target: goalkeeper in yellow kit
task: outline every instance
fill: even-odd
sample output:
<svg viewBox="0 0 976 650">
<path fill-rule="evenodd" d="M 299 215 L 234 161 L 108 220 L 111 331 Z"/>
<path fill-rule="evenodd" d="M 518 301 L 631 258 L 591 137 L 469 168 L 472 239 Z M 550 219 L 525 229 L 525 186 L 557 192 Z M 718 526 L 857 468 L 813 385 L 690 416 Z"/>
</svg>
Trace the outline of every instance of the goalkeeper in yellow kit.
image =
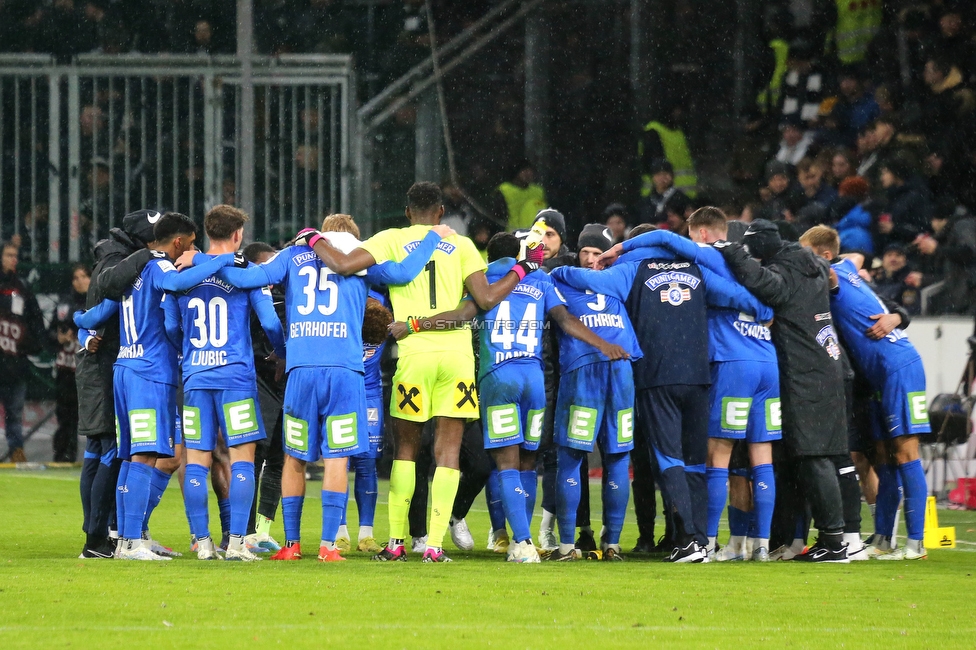
<svg viewBox="0 0 976 650">
<path fill-rule="evenodd" d="M 415 484 L 415 462 L 424 423 L 436 417 L 434 452 L 436 467 L 431 488 L 432 510 L 423 562 L 450 562 L 441 547 L 447 530 L 459 480 L 459 454 L 465 421 L 479 417 L 471 335 L 465 330 L 431 332 L 419 331 L 421 318 L 455 308 L 465 293 L 469 293 L 482 310 L 489 310 L 505 298 L 525 275 L 538 267 L 542 260 L 542 245 L 508 273 L 490 286 L 485 275 L 486 265 L 473 243 L 466 237 L 455 235 L 442 239 L 423 272 L 407 285 L 388 287 L 395 319 L 415 327 L 415 333 L 399 343 L 399 361 L 394 377 L 390 411 L 394 420 L 395 458 L 391 472 L 389 502 L 390 542 L 374 559 L 380 561 L 406 561 L 404 539 L 407 533 L 407 516 Z M 411 224 L 408 228 L 383 230 L 346 255 L 322 238 L 303 230 L 304 237 L 332 271 L 347 275 L 386 261 L 401 262 L 434 225 L 438 225 L 444 212 L 441 189 L 432 182 L 415 183 L 407 193 L 406 217 Z"/>
</svg>

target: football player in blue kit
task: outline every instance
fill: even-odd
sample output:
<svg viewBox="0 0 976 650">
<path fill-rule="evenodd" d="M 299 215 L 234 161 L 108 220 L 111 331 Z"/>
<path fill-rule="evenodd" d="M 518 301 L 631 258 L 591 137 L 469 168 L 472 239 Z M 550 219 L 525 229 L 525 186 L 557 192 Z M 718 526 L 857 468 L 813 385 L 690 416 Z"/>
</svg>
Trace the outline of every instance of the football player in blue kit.
<svg viewBox="0 0 976 650">
<path fill-rule="evenodd" d="M 166 294 L 187 290 L 234 261 L 233 253 L 217 256 L 191 271 L 179 273 L 172 262 L 192 250 L 196 234 L 195 225 L 189 217 L 176 213 L 165 213 L 154 226 L 153 258 L 145 267 L 131 287 L 125 291 L 121 304 L 107 299 L 75 320 L 76 324 L 85 329 L 95 328 L 105 318 L 120 312 L 121 346 L 115 366 L 114 387 L 120 458 L 126 459 L 120 472 L 120 559 L 145 560 L 169 559 L 155 555 L 141 535 L 150 498 L 152 471 L 158 458 L 168 458 L 174 455 L 174 445 L 180 443 L 176 397 L 179 369 L 177 357 L 181 342 L 179 312 L 175 297 Z"/>
<path fill-rule="evenodd" d="M 536 270 L 526 275 L 505 299 L 488 311 L 480 314 L 474 301 L 466 298 L 456 310 L 421 319 L 416 324 L 395 323 L 392 330 L 399 339 L 416 330 L 448 329 L 477 317 L 481 350 L 479 373 L 480 406 L 485 448 L 491 453 L 498 470 L 498 487 L 505 516 L 511 526 L 514 543 L 508 548 L 507 561 L 536 564 L 541 559 L 532 542 L 529 523 L 537 484 L 535 452 L 541 440 L 545 401 L 541 338 L 547 314 L 569 336 L 585 341 L 610 360 L 626 359 L 627 353 L 625 349 L 598 336 L 570 313 L 549 277 L 542 271 Z M 486 274 L 490 283 L 504 276 L 515 266 L 520 246 L 518 238 L 508 233 L 498 233 L 490 241 L 488 247 L 489 266 Z"/>
<path fill-rule="evenodd" d="M 599 445 L 605 477 L 602 494 L 605 531 L 601 536 L 602 558 L 608 561 L 621 561 L 619 542 L 629 500 L 629 455 L 634 446 L 634 383 L 631 363 L 614 361 L 588 343 L 560 332 L 558 338 L 559 347 L 560 375 L 554 423 L 554 440 L 557 445 L 556 515 L 559 533 L 559 547 L 547 555 L 547 561 L 574 561 L 578 555 L 574 543 L 577 511 L 583 489 L 590 489 L 579 474 L 583 458 Z M 633 362 L 643 357 L 624 304 L 616 297 L 580 289 L 560 281 L 561 274 L 555 269 L 552 276 L 558 290 L 565 300 L 570 313 L 603 339 L 622 347 Z M 596 260 L 613 244 L 611 232 L 602 224 L 589 224 L 583 228 L 577 243 L 579 264 L 584 268 L 595 268 Z"/>
<path fill-rule="evenodd" d="M 710 307 L 707 312 L 711 374 L 708 458 L 706 473 L 708 490 L 708 512 L 707 533 L 709 550 L 715 549 L 719 522 L 727 500 L 729 468 L 734 442 L 739 439 L 747 442 L 752 478 L 752 492 L 758 537 L 750 556 L 746 556 L 746 532 L 738 527 L 739 519 L 748 529 L 748 515 L 730 505 L 730 526 L 734 532 L 729 544 L 714 554 L 716 561 L 747 560 L 767 561 L 769 557 L 769 539 L 776 495 L 772 461 L 772 442 L 782 438 L 779 393 L 778 364 L 769 329 L 749 314 L 734 309 Z M 646 233 L 629 241 L 626 247 L 619 245 L 615 253 L 647 246 L 660 246 L 678 257 L 701 264 L 728 281 L 738 285 L 719 252 L 707 245 L 728 238 L 727 216 L 715 207 L 703 207 L 688 217 L 690 240 L 667 231 Z"/>
<path fill-rule="evenodd" d="M 257 442 L 266 438 L 258 399 L 250 327 L 250 313 L 254 310 L 279 359 L 284 357 L 284 335 L 267 286 L 244 292 L 213 275 L 178 296 L 183 328 L 183 368 L 184 395 L 182 429 L 187 460 L 184 478 L 184 501 L 192 535 L 197 539 L 197 558 L 204 560 L 220 559 L 209 532 L 208 477 L 218 436 L 223 435 L 230 454 L 230 512 L 229 539 L 224 560 L 253 561 L 258 559 L 246 546 L 244 541 L 255 490 L 254 454 Z M 205 216 L 204 226 L 211 245 L 206 256 L 237 252 L 241 245 L 247 214 L 233 206 L 217 205 Z"/>
<path fill-rule="evenodd" d="M 831 262 L 831 311 L 853 363 L 868 383 L 881 397 L 881 407 L 886 426 L 878 427 L 879 493 L 891 490 L 884 482 L 901 479 L 904 492 L 905 516 L 908 539 L 906 545 L 891 551 L 889 538 L 875 542 L 881 551 L 872 555 L 881 560 L 904 560 L 923 559 L 928 555 L 923 544 L 925 507 L 928 493 L 925 475 L 919 455 L 919 435 L 931 432 L 927 409 L 925 374 L 920 356 L 901 329 L 894 329 L 877 340 L 867 334 L 875 326 L 876 314 L 888 312 L 886 308 L 859 274 L 864 257 L 854 254 L 839 259 L 839 237 L 836 231 L 826 226 L 815 226 L 801 236 L 800 243 Z M 896 511 L 876 512 L 877 522 L 889 522 L 879 534 L 889 533 Z M 888 505 L 897 509 L 897 501 L 893 500 Z M 884 509 L 879 499 L 878 510 Z"/>
<path fill-rule="evenodd" d="M 556 280 L 583 290 L 614 297 L 625 304 L 644 356 L 634 363 L 635 402 L 641 414 L 639 420 L 660 468 L 660 479 L 666 505 L 680 523 L 675 546 L 666 561 L 677 562 L 707 562 L 707 507 L 706 466 L 708 443 L 708 387 L 711 382 L 706 307 L 724 307 L 746 312 L 763 321 L 771 319 L 772 312 L 739 286 L 693 262 L 673 261 L 674 255 L 667 250 L 659 253 L 652 249 L 638 249 L 604 271 L 563 267 L 552 272 Z M 624 243 L 631 248 L 639 237 Z"/>
<path fill-rule="evenodd" d="M 348 458 L 367 450 L 366 429 L 367 418 L 363 360 L 362 327 L 367 295 L 367 279 L 376 283 L 404 283 L 417 276 L 444 234 L 454 233 L 447 226 L 434 228 L 403 262 L 373 267 L 356 275 L 337 275 L 308 246 L 324 236 L 316 231 L 302 231 L 296 241 L 267 262 L 245 269 L 225 268 L 219 277 L 244 290 L 279 284 L 284 289 L 287 314 L 287 370 L 289 374 L 284 405 L 284 445 L 286 456 L 282 479 L 282 505 L 286 543 L 271 560 L 301 560 L 300 527 L 305 490 L 305 464 L 323 458 L 322 527 L 319 561 L 343 561 L 335 542 L 346 499 Z M 325 233 L 332 245 L 347 253 L 359 245 L 359 241 L 349 233 Z"/>
</svg>

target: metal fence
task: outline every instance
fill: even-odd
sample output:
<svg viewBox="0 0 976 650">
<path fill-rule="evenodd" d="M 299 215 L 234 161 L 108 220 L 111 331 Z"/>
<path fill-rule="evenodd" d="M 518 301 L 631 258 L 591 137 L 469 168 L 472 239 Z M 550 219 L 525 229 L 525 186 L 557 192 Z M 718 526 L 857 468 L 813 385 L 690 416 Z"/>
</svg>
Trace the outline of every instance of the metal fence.
<svg viewBox="0 0 976 650">
<path fill-rule="evenodd" d="M 123 214 L 143 207 L 184 212 L 200 222 L 206 210 L 218 203 L 236 203 L 244 125 L 241 120 L 241 72 L 236 57 L 172 57 L 79 55 L 71 65 L 57 65 L 49 56 L 7 55 L 0 57 L 0 235 L 20 241 L 23 258 L 36 262 L 74 261 L 89 256 L 92 244 L 120 224 Z M 290 237 L 297 228 L 314 223 L 331 211 L 349 212 L 351 185 L 350 153 L 354 139 L 355 81 L 350 56 L 254 57 L 254 203 L 251 211 L 255 237 L 273 243 Z"/>
</svg>

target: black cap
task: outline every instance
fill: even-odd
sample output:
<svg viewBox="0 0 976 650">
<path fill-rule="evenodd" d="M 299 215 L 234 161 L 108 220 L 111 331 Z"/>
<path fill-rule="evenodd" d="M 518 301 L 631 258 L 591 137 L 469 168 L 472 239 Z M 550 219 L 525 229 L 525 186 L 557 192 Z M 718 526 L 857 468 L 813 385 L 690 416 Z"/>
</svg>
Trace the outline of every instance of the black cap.
<svg viewBox="0 0 976 650">
<path fill-rule="evenodd" d="M 903 244 L 897 243 L 891 243 L 884 248 L 883 254 L 890 252 L 897 252 L 903 256 L 907 256 L 907 248 Z"/>
<path fill-rule="evenodd" d="M 603 252 L 605 252 L 611 248 L 613 244 L 613 237 L 609 229 L 604 224 L 598 224 L 593 223 L 585 225 L 578 238 L 577 247 L 577 252 L 587 247 L 596 248 Z"/>
<path fill-rule="evenodd" d="M 544 219 L 547 226 L 555 230 L 564 244 L 566 243 L 566 226 L 564 214 L 552 208 L 548 208 L 538 212 L 533 224 L 540 219 Z"/>
<path fill-rule="evenodd" d="M 649 173 L 653 175 L 660 172 L 667 172 L 673 175 L 674 171 L 673 166 L 666 158 L 656 158 L 651 161 L 649 169 Z"/>
<path fill-rule="evenodd" d="M 154 227 L 163 214 L 159 210 L 143 209 L 126 214 L 123 218 L 123 222 L 122 226 L 125 233 L 142 244 L 146 245 L 155 240 L 154 233 Z"/>
<path fill-rule="evenodd" d="M 776 175 L 783 175 L 789 178 L 790 176 L 790 169 L 789 165 L 774 159 L 769 162 L 766 166 L 765 173 L 765 177 L 767 181 Z"/>
<path fill-rule="evenodd" d="M 751 255 L 765 261 L 771 257 L 781 248 L 783 244 L 779 229 L 776 224 L 765 219 L 757 219 L 751 223 L 742 238 L 742 243 L 748 246 Z"/>
</svg>

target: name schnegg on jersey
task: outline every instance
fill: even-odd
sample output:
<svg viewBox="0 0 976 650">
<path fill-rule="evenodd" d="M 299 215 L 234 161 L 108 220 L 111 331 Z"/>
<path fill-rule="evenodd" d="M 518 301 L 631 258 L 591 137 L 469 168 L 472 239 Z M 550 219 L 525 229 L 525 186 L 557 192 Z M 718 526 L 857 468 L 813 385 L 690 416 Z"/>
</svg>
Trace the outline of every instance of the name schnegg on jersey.
<svg viewBox="0 0 976 650">
<path fill-rule="evenodd" d="M 744 337 L 753 338 L 764 341 L 771 341 L 771 334 L 769 328 L 759 323 L 755 322 L 752 316 L 744 313 L 740 313 L 738 318 L 733 325 L 737 332 Z"/>
</svg>

